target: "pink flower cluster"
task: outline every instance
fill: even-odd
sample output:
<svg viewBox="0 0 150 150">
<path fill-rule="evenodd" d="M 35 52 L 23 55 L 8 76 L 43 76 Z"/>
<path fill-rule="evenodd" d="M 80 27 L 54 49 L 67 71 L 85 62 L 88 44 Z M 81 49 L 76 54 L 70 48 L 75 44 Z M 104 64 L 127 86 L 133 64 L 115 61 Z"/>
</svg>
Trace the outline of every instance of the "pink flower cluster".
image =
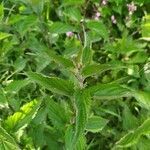
<svg viewBox="0 0 150 150">
<path fill-rule="evenodd" d="M 137 9 L 137 7 L 134 3 L 134 2 L 129 3 L 131 4 L 127 4 L 128 10 L 130 15 L 132 15 Z"/>
</svg>

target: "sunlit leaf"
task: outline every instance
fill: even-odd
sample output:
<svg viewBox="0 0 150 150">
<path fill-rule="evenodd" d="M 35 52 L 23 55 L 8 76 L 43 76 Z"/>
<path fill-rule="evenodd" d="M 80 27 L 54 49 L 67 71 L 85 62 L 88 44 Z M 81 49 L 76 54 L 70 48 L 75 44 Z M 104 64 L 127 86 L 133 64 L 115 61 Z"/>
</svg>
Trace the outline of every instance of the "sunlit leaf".
<svg viewBox="0 0 150 150">
<path fill-rule="evenodd" d="M 142 135 L 145 135 L 150 133 L 150 119 L 148 118 L 149 119 L 145 120 L 143 124 L 133 131 L 131 131 L 118 141 L 116 144 L 117 147 L 129 147 L 137 143 L 139 139 Z"/>
<path fill-rule="evenodd" d="M 23 127 L 26 127 L 29 123 L 35 116 L 39 107 L 40 104 L 41 103 L 36 100 L 34 100 L 32 101 L 28 103 L 27 103 L 20 108 L 20 111 L 14 113 L 13 115 L 9 116 L 8 117 L 5 121 L 4 124 L 8 130 L 12 130 L 13 132 L 17 132 L 18 130 L 19 129 Z"/>
<path fill-rule="evenodd" d="M 0 33 L 0 40 L 2 40 L 11 36 L 12 36 L 12 34 L 1 32 Z"/>
</svg>

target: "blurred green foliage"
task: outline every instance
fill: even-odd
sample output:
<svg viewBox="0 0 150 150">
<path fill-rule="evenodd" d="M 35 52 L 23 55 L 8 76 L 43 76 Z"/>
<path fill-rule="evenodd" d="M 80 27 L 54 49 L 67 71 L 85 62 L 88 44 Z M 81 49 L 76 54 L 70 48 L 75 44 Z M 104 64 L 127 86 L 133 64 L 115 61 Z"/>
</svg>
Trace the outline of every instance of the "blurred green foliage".
<svg viewBox="0 0 150 150">
<path fill-rule="evenodd" d="M 150 0 L 144 0 L 74 0 L 0 0 L 0 150 L 92 150 L 149 150 L 150 146 L 150 42 Z"/>
</svg>

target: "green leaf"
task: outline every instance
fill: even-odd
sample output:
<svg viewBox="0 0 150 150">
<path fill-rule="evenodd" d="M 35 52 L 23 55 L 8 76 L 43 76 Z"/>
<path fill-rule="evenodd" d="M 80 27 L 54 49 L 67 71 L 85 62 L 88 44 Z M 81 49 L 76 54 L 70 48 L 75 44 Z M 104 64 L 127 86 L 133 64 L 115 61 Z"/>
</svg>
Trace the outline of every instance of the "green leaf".
<svg viewBox="0 0 150 150">
<path fill-rule="evenodd" d="M 88 119 L 86 126 L 86 130 L 90 132 L 97 133 L 95 132 L 100 132 L 106 125 L 108 122 L 108 120 L 103 118 L 99 116 L 93 116 L 89 118 Z"/>
<path fill-rule="evenodd" d="M 68 126 L 65 133 L 65 146 L 66 150 L 72 150 L 73 144 L 73 140 L 72 142 L 74 133 L 73 128 L 72 126 Z"/>
<path fill-rule="evenodd" d="M 88 77 L 96 74 L 100 74 L 108 70 L 116 69 L 120 69 L 127 68 L 127 67 L 120 64 L 91 64 L 93 65 L 88 65 L 83 68 L 82 71 L 83 76 Z"/>
<path fill-rule="evenodd" d="M 141 137 L 137 145 L 135 145 L 136 148 L 140 150 L 149 150 L 150 144 L 149 140 L 150 140 L 147 136 L 147 138 L 145 137 Z"/>
<path fill-rule="evenodd" d="M 60 22 L 54 22 L 50 27 L 49 29 L 51 33 L 61 34 L 71 31 L 75 31 L 75 28 L 73 26 Z"/>
<path fill-rule="evenodd" d="M 45 140 L 47 147 L 47 148 L 51 150 L 51 149 L 54 150 L 62 150 L 63 144 L 59 141 L 62 135 L 61 134 L 59 131 L 60 130 L 56 130 L 47 125 L 45 128 L 45 130 L 44 134 Z M 64 138 L 64 133 L 63 136 Z"/>
<path fill-rule="evenodd" d="M 4 8 L 2 2 L 0 5 L 0 21 L 3 19 L 4 15 Z"/>
<path fill-rule="evenodd" d="M 138 127 L 138 120 L 131 112 L 128 106 L 124 104 L 124 108 L 122 114 L 123 128 L 123 129 L 128 130 L 134 129 L 134 128 Z"/>
<path fill-rule="evenodd" d="M 4 124 L 8 130 L 13 130 L 11 131 L 16 132 L 21 128 L 22 128 L 26 127 L 35 116 L 39 108 L 40 104 L 41 103 L 36 100 L 34 100 L 32 101 L 28 103 L 27 103 L 20 108 L 20 111 L 14 113 L 13 115 L 9 116 L 8 117 L 4 122 Z"/>
<path fill-rule="evenodd" d="M 32 129 L 31 127 L 29 131 L 31 136 L 34 143 L 37 147 L 42 147 L 45 142 L 45 138 L 43 137 L 45 137 L 44 132 L 44 126 L 41 122 L 41 124 L 39 123 L 37 124 L 35 125 L 37 126 L 32 126 Z"/>
<path fill-rule="evenodd" d="M 79 8 L 73 7 L 69 7 L 68 9 L 67 7 L 65 11 L 64 9 L 64 14 L 71 20 L 75 21 L 80 22 L 82 18 L 81 13 Z"/>
<path fill-rule="evenodd" d="M 33 72 L 28 72 L 27 74 L 29 78 L 29 80 L 30 78 L 32 82 L 33 81 L 39 84 L 45 88 L 55 93 L 64 95 L 69 96 L 71 96 L 72 95 L 74 90 L 74 86 L 73 83 L 67 80 L 65 80 L 55 77 L 48 77 L 41 74 L 40 74 Z"/>
<path fill-rule="evenodd" d="M 22 88 L 29 84 L 29 80 L 16 80 L 12 81 L 9 85 L 6 86 L 5 91 L 9 92 L 16 93 Z"/>
<path fill-rule="evenodd" d="M 145 64 L 144 67 L 144 73 L 146 78 L 150 85 L 150 62 L 149 62 Z"/>
<path fill-rule="evenodd" d="M 116 147 L 125 148 L 125 147 L 129 147 L 137 143 L 139 139 L 142 135 L 150 134 L 150 118 L 148 118 L 148 119 L 144 121 L 144 123 L 135 130 L 133 131 L 131 131 L 122 138 L 116 143 Z"/>
<path fill-rule="evenodd" d="M 19 146 L 17 145 L 13 137 L 7 133 L 7 131 L 0 126 L 0 148 L 3 148 L 0 150 L 7 150 L 11 149 L 16 150 L 20 150 Z M 3 147 L 2 145 L 3 143 Z"/>
<path fill-rule="evenodd" d="M 63 4 L 63 6 L 74 5 L 81 5 L 86 1 L 84 0 L 63 0 L 62 6 Z"/>
<path fill-rule="evenodd" d="M 141 26 L 142 30 L 142 38 L 140 39 L 143 39 L 147 41 L 150 41 L 150 18 L 149 20 L 150 16 L 150 15 L 146 15 L 145 17 L 144 15 L 143 21 Z"/>
<path fill-rule="evenodd" d="M 150 93 L 146 91 L 134 91 L 133 95 L 136 99 L 141 105 L 143 107 L 149 110 L 150 108 Z"/>
<path fill-rule="evenodd" d="M 86 148 L 86 141 L 87 143 L 85 135 L 82 135 L 79 139 L 76 145 L 76 148 L 74 149 L 79 150 L 85 150 Z"/>
<path fill-rule="evenodd" d="M 122 36 L 122 38 L 118 39 L 117 43 L 115 43 L 115 51 L 113 51 L 117 54 L 119 54 L 119 53 L 124 55 L 128 57 L 133 55 L 135 52 L 139 52 L 144 51 L 144 49 L 143 44 L 139 43 L 139 41 L 135 40 L 134 40 L 132 36 L 128 36 L 128 35 L 125 31 Z M 128 60 L 127 58 L 127 60 L 126 63 Z"/>
<path fill-rule="evenodd" d="M 63 56 L 56 55 L 55 52 L 54 52 L 51 50 L 46 50 L 47 55 L 57 63 L 62 66 L 66 68 L 74 68 L 74 65 L 72 61 L 68 59 L 63 57 Z"/>
<path fill-rule="evenodd" d="M 2 32 L 0 32 L 0 40 L 2 40 L 11 36 L 13 35 L 8 33 Z"/>
<path fill-rule="evenodd" d="M 31 5 L 32 8 L 34 12 L 38 14 L 38 15 L 42 13 L 44 6 L 44 4 L 45 0 L 28 0 L 30 5 Z"/>
<path fill-rule="evenodd" d="M 132 96 L 132 94 L 130 90 L 131 89 L 129 89 L 125 86 L 113 83 L 114 84 L 99 84 L 95 86 L 91 87 L 88 89 L 91 94 L 92 94 L 94 98 L 99 99 L 113 99 L 123 97 L 127 97 Z"/>
<path fill-rule="evenodd" d="M 83 49 L 82 56 L 82 61 L 83 65 L 84 65 L 87 66 L 85 65 L 90 65 L 90 64 L 92 61 L 92 55 L 93 53 L 91 48 L 87 48 L 87 47 Z M 88 67 L 89 67 L 90 66 L 88 66 Z"/>
<path fill-rule="evenodd" d="M 142 51 L 137 53 L 132 57 L 128 59 L 130 60 L 126 61 L 126 63 L 136 64 L 138 63 L 142 63 L 146 62 L 147 58 L 148 60 L 148 56 L 146 52 Z M 142 56 L 142 57 L 141 58 L 141 56 Z"/>
<path fill-rule="evenodd" d="M 0 108 L 3 108 L 8 107 L 8 103 L 7 100 L 6 95 L 2 89 L 0 89 Z"/>
<path fill-rule="evenodd" d="M 75 93 L 75 99 L 76 115 L 76 121 L 75 132 L 73 140 L 73 144 L 77 144 L 78 141 L 84 132 L 87 120 L 87 108 L 86 103 L 87 99 L 86 94 L 85 92 L 81 90 L 77 90 Z"/>
<path fill-rule="evenodd" d="M 86 44 L 90 45 L 90 44 L 100 41 L 102 38 L 98 33 L 91 30 L 89 31 L 86 32 L 87 38 L 87 40 Z"/>
<path fill-rule="evenodd" d="M 14 66 L 15 72 L 19 72 L 23 70 L 25 68 L 27 61 L 27 60 L 21 57 L 20 57 L 18 58 L 17 58 L 14 64 Z"/>
<path fill-rule="evenodd" d="M 106 27 L 102 22 L 98 21 L 95 21 L 91 20 L 87 22 L 87 26 L 90 30 L 95 32 L 96 33 L 97 33 L 103 38 L 106 40 L 108 40 L 109 35 L 108 32 L 107 28 Z"/>
<path fill-rule="evenodd" d="M 14 19 L 13 17 L 14 20 L 12 20 L 12 23 L 14 21 L 14 23 L 16 19 L 15 27 L 16 31 L 18 31 L 21 36 L 21 37 L 25 36 L 25 35 L 28 31 L 31 32 L 33 30 L 37 30 L 37 25 L 38 21 L 37 16 L 33 15 L 30 15 L 26 16 L 16 16 L 19 17 Z"/>
<path fill-rule="evenodd" d="M 49 98 L 47 98 L 46 103 L 47 101 L 48 115 L 48 116 L 54 126 L 58 128 L 64 128 L 66 123 L 67 123 L 68 120 L 70 116 L 69 115 L 65 110 L 60 104 L 55 102 L 53 99 Z"/>
</svg>

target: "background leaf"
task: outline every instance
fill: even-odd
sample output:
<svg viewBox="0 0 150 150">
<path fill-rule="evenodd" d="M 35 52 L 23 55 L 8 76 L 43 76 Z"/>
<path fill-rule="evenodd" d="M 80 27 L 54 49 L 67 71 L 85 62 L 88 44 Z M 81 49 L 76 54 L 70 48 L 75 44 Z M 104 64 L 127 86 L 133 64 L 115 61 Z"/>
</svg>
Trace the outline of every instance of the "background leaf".
<svg viewBox="0 0 150 150">
<path fill-rule="evenodd" d="M 97 133 L 95 132 L 100 132 L 106 125 L 108 122 L 108 120 L 103 118 L 99 116 L 93 116 L 89 118 L 88 119 L 86 126 L 86 130 L 90 132 Z"/>
</svg>

